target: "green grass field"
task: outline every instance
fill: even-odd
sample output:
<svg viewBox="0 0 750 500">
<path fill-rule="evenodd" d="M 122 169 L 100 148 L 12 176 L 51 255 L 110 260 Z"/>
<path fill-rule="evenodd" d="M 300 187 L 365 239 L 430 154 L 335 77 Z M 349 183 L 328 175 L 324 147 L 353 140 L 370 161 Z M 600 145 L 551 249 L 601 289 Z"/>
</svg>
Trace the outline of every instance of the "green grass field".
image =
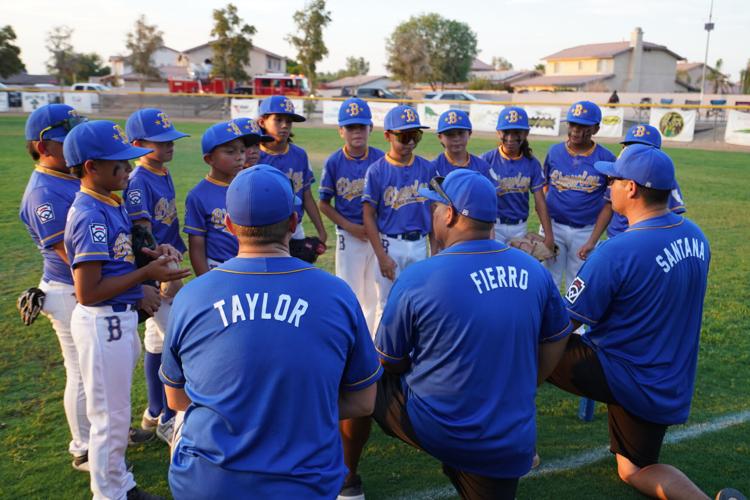
<svg viewBox="0 0 750 500">
<path fill-rule="evenodd" d="M 39 282 L 42 260 L 18 218 L 18 206 L 33 163 L 24 150 L 23 117 L 0 117 L 0 170 L 7 175 L 0 187 L 2 278 L 0 285 L 0 321 L 4 345 L 0 353 L 0 445 L 3 451 L 0 461 L 0 498 L 90 498 L 88 475 L 72 470 L 67 449 L 69 437 L 62 406 L 64 371 L 58 343 L 48 321 L 42 318 L 29 328 L 23 326 L 14 307 L 19 292 Z M 674 159 L 691 218 L 703 228 L 712 244 L 713 256 L 704 320 L 696 390 L 689 425 L 711 421 L 719 417 L 750 409 L 750 225 L 746 222 L 750 209 L 750 154 L 709 152 L 685 149 L 667 150 Z M 662 461 L 678 466 L 710 495 L 728 484 L 750 493 L 750 422 L 663 447 Z M 368 499 L 430 497 L 444 495 L 448 483 L 435 460 L 375 431 L 365 452 L 360 469 Z M 608 445 L 605 408 L 598 404 L 594 422 L 586 424 L 576 418 L 578 399 L 545 385 L 538 394 L 538 449 L 544 464 Z M 517 498 L 640 498 L 618 480 L 612 457 L 581 468 L 522 480 Z M 207 171 L 200 154 L 200 136 L 207 124 L 179 123 L 178 128 L 194 135 L 177 143 L 175 159 L 170 168 L 175 181 L 181 218 L 186 193 Z M 128 450 L 138 485 L 155 493 L 169 495 L 167 480 L 168 448 L 159 440 Z M 335 129 L 298 128 L 295 140 L 309 152 L 318 179 L 323 159 L 341 145 Z M 146 400 L 141 366 L 136 374 L 132 398 L 134 420 L 138 422 Z M 441 149 L 437 140 L 430 133 L 419 146 L 418 153 L 432 159 Z M 487 137 L 473 139 L 470 149 L 477 154 L 495 147 L 493 139 Z M 536 156 L 543 158 L 551 143 L 533 140 Z M 320 266 L 333 272 L 333 251 L 321 257 Z M 382 132 L 374 132 L 372 143 L 383 148 Z"/>
</svg>

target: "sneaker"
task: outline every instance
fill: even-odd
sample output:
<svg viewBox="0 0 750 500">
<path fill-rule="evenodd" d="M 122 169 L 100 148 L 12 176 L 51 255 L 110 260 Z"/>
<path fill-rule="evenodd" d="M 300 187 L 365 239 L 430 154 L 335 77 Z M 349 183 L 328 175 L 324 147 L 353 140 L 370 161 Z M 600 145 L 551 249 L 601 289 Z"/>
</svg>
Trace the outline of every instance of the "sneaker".
<svg viewBox="0 0 750 500">
<path fill-rule="evenodd" d="M 153 417 L 151 415 L 148 408 L 146 408 L 143 414 L 141 424 L 141 428 L 147 431 L 154 432 L 158 426 L 159 416 Z"/>
<path fill-rule="evenodd" d="M 160 416 L 159 421 L 155 432 L 157 437 L 158 437 L 168 444 L 171 445 L 173 437 L 174 431 L 175 418 L 174 416 L 164 423 Z"/>
<path fill-rule="evenodd" d="M 538 453 L 535 453 L 535 454 L 532 460 L 531 468 L 533 469 L 537 468 L 540 464 L 541 462 L 540 457 Z"/>
<path fill-rule="evenodd" d="M 88 459 L 88 454 L 84 453 L 83 455 L 78 456 L 74 456 L 74 460 L 72 462 L 72 467 L 79 471 L 88 472 L 90 471 Z"/>
<path fill-rule="evenodd" d="M 733 488 L 724 488 L 717 493 L 715 500 L 747 500 L 747 497 L 737 490 Z"/>
<path fill-rule="evenodd" d="M 149 493 L 145 491 L 140 489 L 136 486 L 127 492 L 127 500 L 165 500 L 163 497 Z"/>
<path fill-rule="evenodd" d="M 365 500 L 365 496 L 363 490 L 361 477 L 359 475 L 355 475 L 344 483 L 336 500 Z"/>
<path fill-rule="evenodd" d="M 138 445 L 150 441 L 154 438 L 154 432 L 151 432 L 140 429 L 130 428 L 129 432 L 128 441 L 128 446 Z"/>
</svg>

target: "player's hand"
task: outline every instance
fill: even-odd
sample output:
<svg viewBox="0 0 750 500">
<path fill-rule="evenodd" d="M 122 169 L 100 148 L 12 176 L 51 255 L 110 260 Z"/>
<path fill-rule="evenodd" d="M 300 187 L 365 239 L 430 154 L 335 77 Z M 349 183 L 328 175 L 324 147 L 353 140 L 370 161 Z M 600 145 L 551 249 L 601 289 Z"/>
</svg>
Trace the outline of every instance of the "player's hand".
<svg viewBox="0 0 750 500">
<path fill-rule="evenodd" d="M 157 258 L 163 255 L 163 256 L 175 258 L 177 262 L 181 262 L 183 259 L 183 255 L 175 248 L 169 244 L 159 244 L 154 251 L 145 247 L 141 249 L 142 252 L 154 258 Z"/>
<path fill-rule="evenodd" d="M 142 288 L 144 297 L 139 300 L 137 304 L 138 309 L 142 310 L 148 314 L 151 315 L 155 314 L 158 310 L 161 303 L 160 293 L 158 288 L 148 285 L 143 285 Z"/>
<path fill-rule="evenodd" d="M 378 259 L 380 269 L 382 276 L 394 282 L 397 267 L 396 263 L 390 256 L 386 255 L 382 259 Z"/>
<path fill-rule="evenodd" d="M 550 235 L 544 237 L 543 243 L 550 251 L 554 253 L 555 249 L 555 243 L 554 238 Z"/>
<path fill-rule="evenodd" d="M 363 241 L 369 241 L 365 230 L 364 225 L 356 224 L 351 224 L 346 230 L 355 237 Z"/>
<path fill-rule="evenodd" d="M 321 228 L 320 232 L 319 230 L 318 233 L 318 238 L 325 246 L 327 239 L 327 233 L 324 228 Z"/>
<path fill-rule="evenodd" d="M 167 282 L 185 278 L 190 275 L 190 270 L 180 268 L 178 261 L 172 257 L 167 257 L 162 255 L 157 258 L 146 266 L 145 267 L 148 278 L 160 282 Z"/>
<path fill-rule="evenodd" d="M 578 251 L 577 253 L 578 257 L 582 260 L 586 260 L 591 251 L 595 248 L 596 244 L 597 243 L 593 242 L 587 241 Z"/>
</svg>

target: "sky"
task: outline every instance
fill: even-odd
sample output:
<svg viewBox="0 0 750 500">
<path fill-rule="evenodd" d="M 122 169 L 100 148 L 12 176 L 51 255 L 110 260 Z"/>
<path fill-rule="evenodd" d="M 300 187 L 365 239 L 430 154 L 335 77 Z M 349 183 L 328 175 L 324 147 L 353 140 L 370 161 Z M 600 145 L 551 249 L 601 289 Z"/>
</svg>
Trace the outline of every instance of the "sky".
<svg viewBox="0 0 750 500">
<path fill-rule="evenodd" d="M 344 67 L 347 56 L 363 57 L 370 62 L 370 74 L 385 74 L 385 41 L 397 25 L 412 16 L 430 12 L 467 23 L 477 35 L 480 60 L 489 63 L 495 55 L 505 57 L 518 69 L 533 68 L 544 57 L 564 48 L 583 44 L 629 40 L 634 27 L 643 28 L 645 41 L 661 44 L 690 61 L 703 61 L 706 39 L 703 27 L 708 18 L 710 0 L 462 0 L 458 1 L 434 0 L 382 0 L 375 2 L 328 0 L 332 21 L 326 29 L 324 38 L 330 54 L 319 64 L 318 71 L 335 71 Z M 155 0 L 28 0 L 11 2 L 4 0 L 0 9 L 0 25 L 10 24 L 15 30 L 23 61 L 30 73 L 46 73 L 45 63 L 49 57 L 45 41 L 47 33 L 55 26 L 66 25 L 74 29 L 73 44 L 77 52 L 97 52 L 106 62 L 111 55 L 125 54 L 125 39 L 139 14 L 145 14 L 150 24 L 155 24 L 163 31 L 165 45 L 182 51 L 210 40 L 213 9 L 225 7 L 227 1 Z M 712 33 L 708 61 L 712 66 L 719 57 L 724 60 L 723 71 L 736 80 L 750 58 L 750 2 L 746 0 L 714 0 L 713 19 L 716 26 Z M 255 45 L 294 58 L 295 51 L 284 38 L 296 30 L 291 15 L 305 6 L 305 0 L 233 0 L 244 22 L 256 26 Z"/>
</svg>

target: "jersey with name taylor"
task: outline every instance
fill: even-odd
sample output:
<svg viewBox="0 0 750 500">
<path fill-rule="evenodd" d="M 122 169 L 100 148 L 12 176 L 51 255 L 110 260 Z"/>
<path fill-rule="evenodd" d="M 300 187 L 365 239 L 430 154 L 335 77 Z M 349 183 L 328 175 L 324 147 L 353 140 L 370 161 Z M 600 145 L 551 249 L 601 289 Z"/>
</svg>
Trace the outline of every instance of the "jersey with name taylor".
<svg viewBox="0 0 750 500">
<path fill-rule="evenodd" d="M 534 193 L 541 190 L 546 183 L 543 169 L 536 157 L 528 158 L 522 155 L 515 159 L 505 154 L 499 147 L 483 154 L 482 158 L 489 163 L 492 175 L 498 185 L 497 190 L 498 199 L 497 214 L 498 219 L 525 220 L 529 217 L 529 193 Z"/>
<path fill-rule="evenodd" d="M 609 386 L 616 400 L 628 411 L 648 421 L 668 425 L 683 423 L 687 420 L 694 388 L 702 313 L 710 259 L 709 243 L 702 232 L 695 224 L 679 215 L 671 213 L 637 223 L 621 234 L 602 243 L 585 262 L 566 293 L 566 301 L 572 317 L 592 326 L 582 339 L 594 348 L 602 365 Z"/>
<path fill-rule="evenodd" d="M 594 224 L 605 203 L 603 195 L 607 185 L 606 177 L 595 169 L 594 164 L 598 161 L 616 161 L 615 155 L 597 143 L 586 153 L 578 154 L 569 149 L 565 143 L 558 143 L 551 147 L 545 159 L 544 170 L 548 185 L 547 202 L 550 217 L 560 223 L 576 227 L 580 227 Z"/>
<path fill-rule="evenodd" d="M 549 272 L 537 261 L 525 253 L 492 240 L 473 240 L 454 245 L 434 257 L 411 265 L 400 275 L 391 292 L 375 340 L 375 345 L 384 360 L 394 362 L 409 356 L 413 366 L 403 375 L 407 411 L 421 445 L 432 455 L 451 466 L 480 475 L 512 478 L 522 476 L 530 470 L 536 441 L 535 418 L 539 344 L 562 339 L 573 330 L 565 306 Z"/>
<path fill-rule="evenodd" d="M 374 147 L 369 147 L 366 153 L 362 157 L 356 158 L 349 155 L 345 147 L 340 149 L 327 158 L 323 165 L 319 194 L 321 200 L 329 200 L 333 198 L 335 203 L 335 209 L 350 222 L 361 225 L 363 221 L 362 210 L 362 197 L 366 171 L 371 164 L 384 156 L 384 152 Z"/>
<path fill-rule="evenodd" d="M 465 168 L 476 171 L 487 177 L 495 186 L 496 182 L 491 175 L 489 165 L 484 159 L 471 154 L 469 154 L 469 160 L 463 164 L 459 164 L 454 162 L 443 152 L 435 158 L 432 162 L 433 167 L 435 171 L 435 175 L 444 177 L 453 171 L 458 169 Z"/>
<path fill-rule="evenodd" d="M 627 230 L 629 226 L 627 218 L 619 213 L 613 211 L 612 218 L 607 229 L 607 234 L 609 238 L 611 238 Z M 686 208 L 683 199 L 682 193 L 678 185 L 671 191 L 668 203 L 669 210 L 677 214 L 682 214 L 686 212 Z M 608 187 L 604 195 L 606 202 L 611 202 L 610 193 L 610 188 Z"/>
<path fill-rule="evenodd" d="M 292 181 L 294 192 L 300 199 L 304 201 L 304 191 L 308 190 L 315 181 L 314 175 L 307 154 L 304 149 L 294 144 L 289 143 L 286 150 L 281 153 L 275 153 L 261 145 L 261 151 L 259 163 L 272 165 L 281 171 Z M 300 224 L 304 214 L 304 207 L 301 205 L 296 210 Z"/>
<path fill-rule="evenodd" d="M 226 194 L 229 184 L 211 178 L 207 176 L 196 185 L 188 194 L 186 200 L 185 224 L 183 229 L 185 233 L 205 237 L 206 257 L 221 262 L 228 260 L 236 256 L 239 249 L 237 238 L 229 232 L 225 225 L 226 207 Z"/>
<path fill-rule="evenodd" d="M 179 234 L 179 223 L 176 205 L 174 185 L 170 174 L 166 167 L 162 172 L 140 163 L 130 176 L 128 186 L 123 195 L 128 213 L 132 221 L 146 219 L 151 223 L 152 233 L 158 244 L 170 244 L 182 253 L 187 249 Z"/>
<path fill-rule="evenodd" d="M 386 155 L 371 165 L 366 174 L 363 198 L 363 202 L 370 203 L 377 211 L 377 224 L 381 234 L 400 234 L 413 231 L 419 231 L 426 235 L 431 229 L 431 219 L 428 200 L 418 194 L 419 188 L 426 188 L 434 175 L 434 166 L 427 160 L 415 154 L 407 164 L 397 162 Z"/>
<path fill-rule="evenodd" d="M 72 285 L 73 281 L 70 268 L 52 247 L 63 240 L 68 211 L 77 193 L 80 189 L 80 180 L 71 175 L 46 168 L 38 165 L 32 173 L 22 199 L 19 216 L 25 225 L 30 235 L 43 257 L 43 279 Z"/>
<path fill-rule="evenodd" d="M 382 372 L 361 309 L 353 292 L 344 281 L 293 257 L 270 258 L 234 258 L 186 285 L 174 299 L 162 360 L 161 377 L 165 384 L 184 389 L 192 402 L 185 418 L 182 435 L 176 450 L 170 478 L 176 497 L 193 487 L 195 469 L 215 465 L 222 480 L 211 493 L 218 497 L 234 497 L 237 491 L 251 491 L 256 498 L 335 498 L 346 474 L 338 425 L 338 401 L 340 391 L 359 391 L 377 382 Z"/>
<path fill-rule="evenodd" d="M 72 269 L 84 262 L 96 261 L 101 262 L 101 277 L 105 278 L 124 275 L 136 271 L 135 258 L 132 248 L 131 223 L 121 199 L 115 193 L 108 197 L 83 187 L 77 194 L 69 211 L 65 232 L 65 247 Z M 118 304 L 135 304 L 143 295 L 141 285 L 137 284 L 120 294 L 93 305 L 98 306 Z"/>
</svg>

